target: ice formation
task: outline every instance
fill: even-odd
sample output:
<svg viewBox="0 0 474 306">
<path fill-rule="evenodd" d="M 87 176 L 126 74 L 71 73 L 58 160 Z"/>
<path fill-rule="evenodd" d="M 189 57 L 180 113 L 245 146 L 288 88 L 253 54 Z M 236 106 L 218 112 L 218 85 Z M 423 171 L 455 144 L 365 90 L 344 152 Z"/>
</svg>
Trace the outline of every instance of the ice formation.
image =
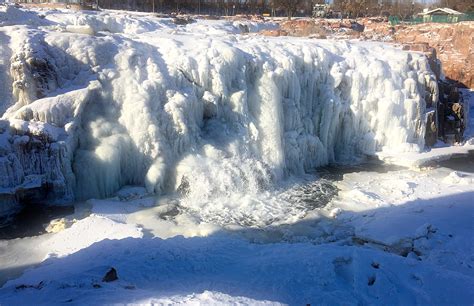
<svg viewBox="0 0 474 306">
<path fill-rule="evenodd" d="M 384 44 L 288 38 L 266 38 L 255 34 L 239 35 L 240 24 L 227 21 L 201 21 L 185 26 L 176 26 L 168 19 L 159 19 L 151 15 L 122 14 L 108 12 L 67 14 L 60 12 L 42 12 L 44 18 L 13 18 L 18 15 L 31 13 L 9 8 L 13 13 L 0 11 L 0 42 L 0 79 L 3 87 L 0 96 L 0 186 L 3 194 L 16 194 L 32 182 L 46 190 L 48 197 L 57 202 L 111 196 L 125 185 L 142 185 L 155 194 L 178 191 L 194 199 L 228 196 L 235 192 L 256 193 L 289 175 L 297 175 L 329 163 L 351 161 L 355 158 L 381 151 L 413 151 L 423 149 L 427 98 L 433 78 L 428 62 L 422 54 L 405 52 Z M 245 29 L 258 30 L 259 24 L 248 23 Z"/>
</svg>

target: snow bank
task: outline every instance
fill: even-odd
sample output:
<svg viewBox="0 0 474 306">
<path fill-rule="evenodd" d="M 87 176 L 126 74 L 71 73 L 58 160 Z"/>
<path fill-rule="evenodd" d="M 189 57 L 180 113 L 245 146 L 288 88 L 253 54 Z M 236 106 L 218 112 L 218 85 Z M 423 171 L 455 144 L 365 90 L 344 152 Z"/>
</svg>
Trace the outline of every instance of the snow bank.
<svg viewBox="0 0 474 306">
<path fill-rule="evenodd" d="M 412 259 L 368 248 L 356 248 L 349 246 L 325 245 L 315 245 L 307 243 L 297 243 L 253 244 L 246 241 L 225 236 L 207 238 L 137 239 L 124 239 L 116 241 L 104 241 L 67 257 L 50 259 L 38 268 L 28 271 L 18 279 L 8 282 L 0 291 L 3 303 L 10 304 L 34 301 L 36 305 L 54 304 L 66 301 L 79 304 L 138 303 L 162 303 L 218 302 L 235 304 L 260 302 L 266 304 L 271 302 L 294 305 L 315 304 L 370 304 L 375 302 L 385 304 L 423 304 L 470 303 L 474 295 L 466 289 L 473 285 L 472 277 L 453 271 L 449 271 Z M 119 278 L 116 282 L 106 283 L 100 280 L 111 266 L 116 269 Z"/>
<path fill-rule="evenodd" d="M 140 229 L 132 225 L 119 223 L 99 216 L 92 215 L 87 218 L 77 221 L 69 228 L 54 235 L 41 246 L 40 247 L 48 251 L 47 257 L 63 257 L 77 252 L 90 246 L 96 242 L 102 241 L 105 239 L 122 239 L 130 237 L 135 238 L 142 238 L 143 234 Z"/>
<path fill-rule="evenodd" d="M 59 231 L 58 232 L 31 237 L 20 239 L 0 240 L 0 261 L 5 268 L 0 276 L 0 288 L 10 278 L 16 277 L 20 276 L 26 267 L 36 265 L 48 259 L 65 257 L 81 250 L 89 247 L 95 243 L 106 240 L 117 241 L 128 237 L 139 238 L 143 237 L 142 229 L 133 224 L 125 224 L 93 214 L 79 221 L 71 217 L 68 221 L 62 220 L 68 224 L 60 225 L 60 219 L 53 222 L 50 228 L 52 231 L 54 226 L 60 226 L 54 229 Z"/>
<path fill-rule="evenodd" d="M 47 25 L 50 23 L 41 17 L 40 17 L 38 13 L 31 11 L 20 9 L 10 5 L 5 6 L 0 6 L 0 26 L 4 26 L 21 24 L 34 26 Z"/>
</svg>

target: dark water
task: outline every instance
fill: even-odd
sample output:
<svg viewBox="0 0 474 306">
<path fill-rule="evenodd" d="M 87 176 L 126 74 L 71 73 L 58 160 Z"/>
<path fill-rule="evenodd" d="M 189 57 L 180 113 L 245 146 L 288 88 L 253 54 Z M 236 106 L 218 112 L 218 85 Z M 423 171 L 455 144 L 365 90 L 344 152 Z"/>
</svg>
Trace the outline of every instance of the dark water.
<svg viewBox="0 0 474 306">
<path fill-rule="evenodd" d="M 63 217 L 74 213 L 74 206 L 52 206 L 38 203 L 36 204 L 32 204 L 24 205 L 21 211 L 10 219 L 7 223 L 0 227 L 0 239 L 11 239 L 22 238 L 41 235 L 45 233 L 45 225 L 49 224 L 50 221 L 54 219 Z"/>
<path fill-rule="evenodd" d="M 404 167 L 395 165 L 385 164 L 382 162 L 377 160 L 364 163 L 357 165 L 333 165 L 325 167 L 320 168 L 316 171 L 321 178 L 331 181 L 339 181 L 343 180 L 344 174 L 364 172 L 389 173 L 387 172 L 402 170 L 408 168 Z"/>
<path fill-rule="evenodd" d="M 333 165 L 319 168 L 314 171 L 315 179 L 308 182 L 289 189 L 291 190 L 285 192 L 283 198 L 288 201 L 291 205 L 295 205 L 307 212 L 319 208 L 325 207 L 332 199 L 338 195 L 339 190 L 335 184 L 335 182 L 343 180 L 343 176 L 350 173 L 369 172 L 386 173 L 393 171 L 401 170 L 407 168 L 399 166 L 386 164 L 379 160 L 371 160 L 360 164 L 354 165 Z"/>
</svg>

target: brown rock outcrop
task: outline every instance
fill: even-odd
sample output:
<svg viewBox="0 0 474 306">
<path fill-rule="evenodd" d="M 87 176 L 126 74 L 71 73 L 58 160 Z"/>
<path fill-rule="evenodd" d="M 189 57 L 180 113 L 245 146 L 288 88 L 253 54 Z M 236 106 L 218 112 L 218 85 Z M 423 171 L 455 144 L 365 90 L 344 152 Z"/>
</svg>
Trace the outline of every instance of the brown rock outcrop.
<svg viewBox="0 0 474 306">
<path fill-rule="evenodd" d="M 326 35 L 326 31 L 322 25 L 314 20 L 301 19 L 299 20 L 292 20 L 286 21 L 280 24 L 280 29 L 292 36 L 308 36 L 315 35 L 324 36 Z"/>
<path fill-rule="evenodd" d="M 365 27 L 363 25 L 354 21 L 334 19 L 299 19 L 295 20 L 289 20 L 279 23 L 280 29 L 271 31 L 265 30 L 259 33 L 266 36 L 294 36 L 301 37 L 322 38 L 326 38 L 329 36 L 334 38 L 338 38 L 342 35 L 345 38 L 358 38 Z"/>
<path fill-rule="evenodd" d="M 395 41 L 402 43 L 425 43 L 436 49 L 437 55 L 442 64 L 443 70 L 445 76 L 470 88 L 474 88 L 474 22 L 462 22 L 455 24 L 438 24 L 430 23 L 411 26 L 400 26 L 394 35 Z"/>
<path fill-rule="evenodd" d="M 263 30 L 258 33 L 265 36 L 277 37 L 280 36 L 288 36 L 288 33 L 286 31 L 279 29 L 277 30 Z"/>
</svg>

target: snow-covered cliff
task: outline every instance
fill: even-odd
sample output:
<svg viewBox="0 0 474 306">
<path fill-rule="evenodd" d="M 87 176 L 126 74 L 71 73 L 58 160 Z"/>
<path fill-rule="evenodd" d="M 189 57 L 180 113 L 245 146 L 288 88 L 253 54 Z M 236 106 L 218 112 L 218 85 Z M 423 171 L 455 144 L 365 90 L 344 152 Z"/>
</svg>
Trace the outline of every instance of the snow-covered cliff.
<svg viewBox="0 0 474 306">
<path fill-rule="evenodd" d="M 241 28 L 255 30 L 268 25 L 222 21 L 200 21 L 184 26 L 176 26 L 169 20 L 141 14 L 42 12 L 42 19 L 33 13 L 10 8 L 0 13 L 0 42 L 0 80 L 5 80 L 0 97 L 1 124 L 0 129 L 0 187 L 3 193 L 14 194 L 31 180 L 46 188 L 47 198 L 56 201 L 112 196 L 123 185 L 144 185 L 149 192 L 162 193 L 177 191 L 192 197 L 204 198 L 229 194 L 237 190 L 249 193 L 258 192 L 289 175 L 297 175 L 329 163 L 352 161 L 380 150 L 405 151 L 421 150 L 424 146 L 427 87 L 436 87 L 427 59 L 421 54 L 405 52 L 383 44 L 289 38 L 267 38 L 254 34 L 240 35 Z"/>
</svg>

